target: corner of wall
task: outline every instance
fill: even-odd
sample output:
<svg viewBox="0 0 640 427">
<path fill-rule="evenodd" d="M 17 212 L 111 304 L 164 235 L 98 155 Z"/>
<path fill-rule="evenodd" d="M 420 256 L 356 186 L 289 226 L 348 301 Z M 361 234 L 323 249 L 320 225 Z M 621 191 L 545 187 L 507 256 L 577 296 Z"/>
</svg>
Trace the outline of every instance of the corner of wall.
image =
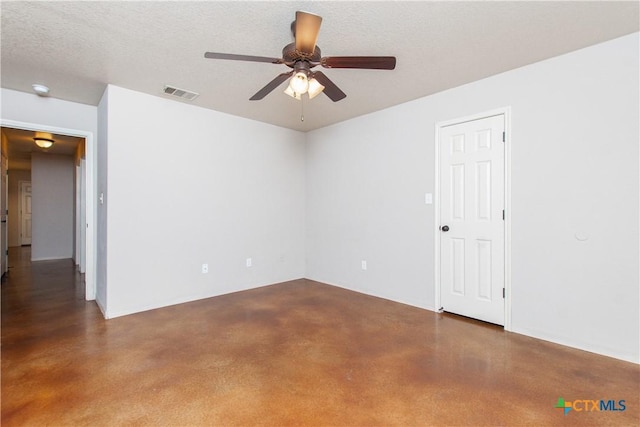
<svg viewBox="0 0 640 427">
<path fill-rule="evenodd" d="M 95 273 L 96 289 L 96 301 L 105 317 L 108 318 L 107 261 L 107 206 L 104 200 L 104 195 L 107 191 L 107 157 L 109 117 L 109 94 L 111 85 L 107 85 L 98 106 L 97 115 L 97 127 L 98 127 L 95 156 L 97 169 L 95 186 L 96 192 L 96 211 L 94 215 L 96 226 L 96 240 L 95 244 L 96 250 L 96 269 Z"/>
</svg>

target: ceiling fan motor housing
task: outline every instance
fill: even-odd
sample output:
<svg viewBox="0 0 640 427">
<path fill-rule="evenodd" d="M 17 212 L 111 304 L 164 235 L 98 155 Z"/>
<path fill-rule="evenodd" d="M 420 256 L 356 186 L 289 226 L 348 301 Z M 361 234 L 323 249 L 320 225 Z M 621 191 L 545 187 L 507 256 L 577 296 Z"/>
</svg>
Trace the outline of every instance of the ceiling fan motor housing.
<svg viewBox="0 0 640 427">
<path fill-rule="evenodd" d="M 314 52 L 310 54 L 296 50 L 295 42 L 285 46 L 282 51 L 282 57 L 285 64 L 290 67 L 293 68 L 296 62 L 301 61 L 307 61 L 317 63 L 319 63 L 321 59 L 321 51 L 319 47 L 315 46 Z"/>
<path fill-rule="evenodd" d="M 312 65 L 310 65 L 308 61 L 304 60 L 298 60 L 293 66 L 295 73 L 303 72 L 306 76 L 309 76 Z"/>
</svg>

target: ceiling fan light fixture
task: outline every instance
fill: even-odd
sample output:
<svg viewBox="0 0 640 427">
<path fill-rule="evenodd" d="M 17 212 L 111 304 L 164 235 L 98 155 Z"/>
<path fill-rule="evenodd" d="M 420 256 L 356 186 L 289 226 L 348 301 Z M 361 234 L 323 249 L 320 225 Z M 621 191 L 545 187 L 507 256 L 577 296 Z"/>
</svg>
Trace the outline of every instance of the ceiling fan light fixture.
<svg viewBox="0 0 640 427">
<path fill-rule="evenodd" d="M 324 86 L 318 82 L 315 78 L 310 78 L 312 79 L 309 79 L 308 91 L 309 99 L 312 99 L 322 92 L 325 88 L 325 86 Z"/>
<path fill-rule="evenodd" d="M 396 66 L 396 58 L 392 56 L 347 56 L 323 57 L 320 49 L 316 44 L 322 20 L 320 16 L 307 12 L 297 11 L 295 20 L 291 26 L 294 42 L 286 45 L 282 50 L 282 54 L 280 58 L 212 52 L 205 52 L 205 58 L 212 59 L 258 62 L 285 65 L 294 70 L 280 74 L 251 97 L 249 101 L 257 101 L 263 98 L 289 79 L 288 87 L 285 93 L 299 100 L 305 93 L 309 92 L 309 99 L 314 98 L 319 93 L 323 93 L 334 102 L 344 99 L 347 95 L 321 71 L 312 72 L 311 69 L 319 65 L 326 68 L 385 70 L 393 70 Z M 316 85 L 313 81 L 316 76 L 319 80 Z"/>
<path fill-rule="evenodd" d="M 48 138 L 36 137 L 37 138 L 33 138 L 36 145 L 40 147 L 41 148 L 47 149 L 51 147 L 54 143 L 54 140 Z"/>
<path fill-rule="evenodd" d="M 294 92 L 294 91 L 289 84 L 284 92 L 286 94 L 298 100 L 301 100 L 301 95 L 298 93 Z"/>
<path fill-rule="evenodd" d="M 289 85 L 293 92 L 301 95 L 307 92 L 309 87 L 309 82 L 307 76 L 304 72 L 297 72 L 291 79 Z"/>
</svg>

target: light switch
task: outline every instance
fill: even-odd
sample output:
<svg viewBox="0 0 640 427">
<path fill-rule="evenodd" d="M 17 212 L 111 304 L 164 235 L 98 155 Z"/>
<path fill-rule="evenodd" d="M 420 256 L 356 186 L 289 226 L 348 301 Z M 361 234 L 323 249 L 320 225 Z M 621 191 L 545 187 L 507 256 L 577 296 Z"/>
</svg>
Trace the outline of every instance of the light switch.
<svg viewBox="0 0 640 427">
<path fill-rule="evenodd" d="M 432 193 L 425 193 L 425 204 L 429 204 L 429 205 L 433 203 L 433 198 Z"/>
</svg>

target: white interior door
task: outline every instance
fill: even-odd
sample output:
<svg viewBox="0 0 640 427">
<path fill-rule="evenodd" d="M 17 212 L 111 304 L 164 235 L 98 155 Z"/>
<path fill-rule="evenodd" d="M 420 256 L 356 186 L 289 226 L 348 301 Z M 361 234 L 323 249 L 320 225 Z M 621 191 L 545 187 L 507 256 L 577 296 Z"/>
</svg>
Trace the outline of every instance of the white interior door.
<svg viewBox="0 0 640 427">
<path fill-rule="evenodd" d="M 447 126 L 440 129 L 439 145 L 440 161 L 440 294 L 442 308 L 446 311 L 497 324 L 504 325 L 505 241 L 504 211 L 505 203 L 505 185 L 504 181 L 505 153 L 504 145 L 505 117 L 503 114 L 490 117 Z"/>
<path fill-rule="evenodd" d="M 32 191 L 31 182 L 26 181 L 22 181 L 19 183 L 20 203 L 20 241 L 21 245 L 31 245 L 32 235 Z"/>
</svg>

